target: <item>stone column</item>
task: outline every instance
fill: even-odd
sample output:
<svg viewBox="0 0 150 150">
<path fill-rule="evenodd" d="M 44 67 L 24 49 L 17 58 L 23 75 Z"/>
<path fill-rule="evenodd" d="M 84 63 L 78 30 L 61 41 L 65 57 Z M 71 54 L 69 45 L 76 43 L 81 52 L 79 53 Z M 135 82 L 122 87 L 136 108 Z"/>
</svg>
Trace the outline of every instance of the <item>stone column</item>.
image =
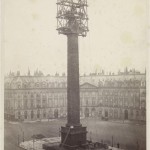
<svg viewBox="0 0 150 150">
<path fill-rule="evenodd" d="M 67 79 L 67 115 L 67 126 L 80 126 L 80 104 L 79 81 L 79 60 L 78 43 L 78 35 L 76 34 L 69 34 L 68 36 L 67 34 L 68 50 L 68 54 L 67 70 L 68 74 Z"/>
<path fill-rule="evenodd" d="M 77 34 L 72 33 L 67 35 L 68 45 L 68 55 L 67 70 L 68 74 L 67 79 L 67 122 L 66 127 L 61 127 L 61 145 L 67 149 L 71 150 L 75 150 L 76 149 L 82 145 L 82 147 L 86 145 L 86 136 L 87 130 L 86 132 L 86 127 L 82 127 L 82 126 L 80 123 L 80 106 L 79 79 L 79 62 L 78 43 L 78 34 Z"/>
</svg>

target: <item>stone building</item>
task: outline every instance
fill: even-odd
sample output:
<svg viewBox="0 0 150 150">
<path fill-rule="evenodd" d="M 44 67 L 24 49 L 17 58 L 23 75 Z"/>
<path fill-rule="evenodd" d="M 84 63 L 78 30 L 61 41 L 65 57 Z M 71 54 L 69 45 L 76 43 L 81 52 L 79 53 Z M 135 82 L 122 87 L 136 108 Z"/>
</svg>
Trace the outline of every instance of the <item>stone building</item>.
<svg viewBox="0 0 150 150">
<path fill-rule="evenodd" d="M 146 121 L 146 74 L 144 74 L 133 72 L 126 72 L 121 74 L 120 72 L 116 75 L 112 74 L 106 75 L 104 73 L 100 74 L 95 74 L 85 75 L 80 77 L 80 113 L 81 117 L 93 117 L 122 120 L 137 120 Z M 66 117 L 67 107 L 67 87 L 66 81 L 67 79 L 65 75 L 60 76 L 57 74 L 54 76 L 44 76 L 40 71 L 40 75 L 36 72 L 32 77 L 29 71 L 27 76 L 21 76 L 19 71 L 16 76 L 11 73 L 11 75 L 6 77 L 5 78 L 4 105 L 5 119 L 12 120 L 36 120 L 58 118 L 62 117 Z"/>
</svg>

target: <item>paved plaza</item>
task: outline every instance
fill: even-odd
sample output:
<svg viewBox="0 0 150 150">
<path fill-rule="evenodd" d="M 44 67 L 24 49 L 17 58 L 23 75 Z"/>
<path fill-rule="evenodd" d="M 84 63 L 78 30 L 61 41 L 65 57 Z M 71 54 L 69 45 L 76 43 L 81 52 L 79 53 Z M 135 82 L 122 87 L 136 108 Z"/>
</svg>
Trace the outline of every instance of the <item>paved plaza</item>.
<svg viewBox="0 0 150 150">
<path fill-rule="evenodd" d="M 146 126 L 143 124 L 135 124 L 131 122 L 113 121 L 103 121 L 96 119 L 85 118 L 87 119 L 81 119 L 82 125 L 87 126 L 88 134 L 87 136 L 89 140 L 101 142 L 102 141 L 110 145 L 112 145 L 112 138 L 113 140 L 113 145 L 117 147 L 117 143 L 119 143 L 121 147 L 130 150 L 135 150 L 137 149 L 137 145 L 139 145 L 139 150 L 145 150 L 146 148 Z M 21 142 L 24 140 L 31 140 L 32 135 L 38 134 L 42 134 L 46 137 L 55 137 L 60 135 L 59 130 L 60 126 L 65 125 L 66 121 L 67 120 L 52 120 L 54 121 L 33 122 L 25 123 L 21 123 L 13 122 L 15 123 L 9 122 L 5 122 L 4 138 L 5 142 L 4 147 L 5 145 L 5 150 L 19 150 L 18 146 L 17 148 L 18 141 Z"/>
</svg>

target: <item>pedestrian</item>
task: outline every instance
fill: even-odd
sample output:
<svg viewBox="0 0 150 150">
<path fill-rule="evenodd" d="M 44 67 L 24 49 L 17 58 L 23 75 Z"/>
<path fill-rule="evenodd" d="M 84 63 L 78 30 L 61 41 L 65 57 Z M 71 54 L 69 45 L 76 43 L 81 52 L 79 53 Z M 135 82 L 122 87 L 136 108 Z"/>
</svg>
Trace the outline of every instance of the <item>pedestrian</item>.
<svg viewBox="0 0 150 150">
<path fill-rule="evenodd" d="M 120 145 L 118 141 L 117 146 L 117 148 L 120 148 Z"/>
<path fill-rule="evenodd" d="M 139 150 L 139 144 L 137 140 L 137 150 Z"/>
</svg>

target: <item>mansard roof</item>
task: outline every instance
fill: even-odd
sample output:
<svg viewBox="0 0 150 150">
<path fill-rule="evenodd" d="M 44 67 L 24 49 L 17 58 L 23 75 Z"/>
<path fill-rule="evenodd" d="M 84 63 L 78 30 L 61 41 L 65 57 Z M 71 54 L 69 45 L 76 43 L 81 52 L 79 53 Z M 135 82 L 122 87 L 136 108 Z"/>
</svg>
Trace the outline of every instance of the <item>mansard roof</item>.
<svg viewBox="0 0 150 150">
<path fill-rule="evenodd" d="M 19 87 L 20 88 L 34 88 L 38 87 L 39 88 L 54 88 L 61 87 L 59 88 L 65 87 L 65 88 L 67 87 L 66 82 L 67 84 L 67 77 L 65 76 L 16 76 L 12 77 L 6 77 L 5 80 L 5 88 L 15 89 Z M 108 76 L 81 76 L 80 78 L 80 82 L 81 88 L 83 87 L 90 86 L 94 88 L 103 86 L 104 87 L 126 87 L 130 86 L 130 87 L 134 85 L 138 86 L 143 85 L 141 86 L 146 86 L 145 81 L 146 83 L 146 76 L 144 75 L 126 75 L 110 76 L 106 75 Z"/>
</svg>

